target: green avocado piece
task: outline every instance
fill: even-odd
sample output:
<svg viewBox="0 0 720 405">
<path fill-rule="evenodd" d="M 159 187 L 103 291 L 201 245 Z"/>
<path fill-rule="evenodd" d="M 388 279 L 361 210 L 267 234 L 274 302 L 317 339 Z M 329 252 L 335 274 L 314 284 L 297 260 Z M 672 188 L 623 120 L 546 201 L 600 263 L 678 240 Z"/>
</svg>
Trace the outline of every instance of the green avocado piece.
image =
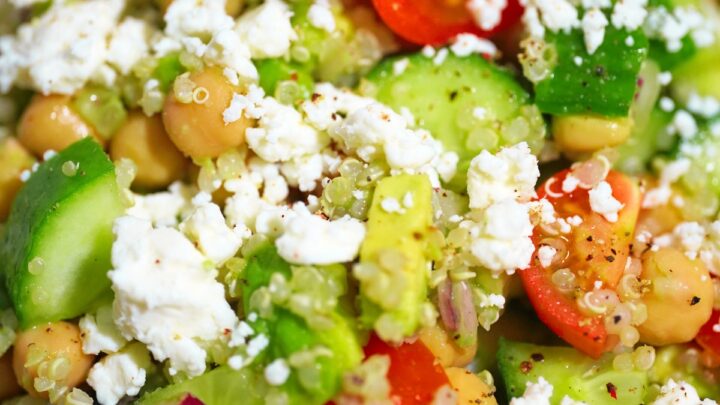
<svg viewBox="0 0 720 405">
<path fill-rule="evenodd" d="M 539 112 L 530 102 L 530 95 L 523 89 L 510 72 L 502 69 L 478 55 L 459 57 L 450 52 L 441 64 L 436 65 L 433 60 L 419 53 L 386 58 L 369 73 L 360 89 L 362 95 L 374 97 L 397 111 L 406 108 L 413 114 L 419 127 L 427 129 L 448 150 L 457 153 L 460 159 L 457 174 L 451 182 L 451 188 L 456 191 L 464 190 L 466 173 L 470 160 L 484 149 L 494 153 L 502 147 L 514 145 L 525 140 L 534 152 L 539 152 L 543 146 L 546 129 L 545 124 Z M 396 74 L 396 64 L 406 65 L 404 69 Z"/>
<path fill-rule="evenodd" d="M 427 262 L 426 255 L 427 239 L 433 223 L 432 188 L 426 175 L 399 175 L 379 180 L 368 214 L 367 233 L 360 252 L 361 266 L 355 269 L 355 275 L 359 280 L 361 323 L 370 329 L 374 329 L 383 340 L 399 342 L 415 333 L 420 324 L 422 304 L 427 300 Z M 395 200 L 402 208 L 398 211 L 387 212 L 384 201 Z"/>
<path fill-rule="evenodd" d="M 99 302 L 108 300 L 112 294 L 106 273 L 111 267 L 110 258 L 113 239 L 112 222 L 125 210 L 116 182 L 114 166 L 97 142 L 88 138 L 77 142 L 42 164 L 21 189 L 14 202 L 0 246 L 0 271 L 5 277 L 6 287 L 22 329 L 41 323 L 73 318 L 89 311 Z M 64 174 L 63 167 L 67 161 L 76 164 L 76 173 L 71 176 Z"/>
<path fill-rule="evenodd" d="M 554 387 L 551 404 L 559 404 L 565 396 L 594 405 L 613 404 L 643 404 L 648 382 L 647 373 L 642 371 L 620 371 L 613 369 L 611 354 L 599 360 L 595 360 L 569 347 L 540 346 L 501 339 L 497 355 L 498 366 L 509 398 L 522 396 L 528 382 L 536 383 L 541 376 Z"/>
</svg>

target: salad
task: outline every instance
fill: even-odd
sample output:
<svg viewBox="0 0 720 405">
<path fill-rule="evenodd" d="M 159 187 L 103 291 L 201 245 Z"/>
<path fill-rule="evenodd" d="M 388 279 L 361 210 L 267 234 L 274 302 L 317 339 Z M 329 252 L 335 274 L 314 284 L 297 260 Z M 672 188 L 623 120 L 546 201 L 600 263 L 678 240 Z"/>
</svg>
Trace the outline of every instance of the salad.
<svg viewBox="0 0 720 405">
<path fill-rule="evenodd" d="M 229 404 L 444 405 L 716 404 L 720 395 L 720 2 L 707 0 L 0 0 L 0 404 L 221 405 Z"/>
</svg>

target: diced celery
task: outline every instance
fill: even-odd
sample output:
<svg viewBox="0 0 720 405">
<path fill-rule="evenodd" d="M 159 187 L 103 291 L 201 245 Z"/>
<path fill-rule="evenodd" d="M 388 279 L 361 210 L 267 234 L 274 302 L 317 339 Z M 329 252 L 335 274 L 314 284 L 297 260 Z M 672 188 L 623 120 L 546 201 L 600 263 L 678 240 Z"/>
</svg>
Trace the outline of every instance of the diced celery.
<svg viewBox="0 0 720 405">
<path fill-rule="evenodd" d="M 103 138 L 108 139 L 117 131 L 127 118 L 127 113 L 120 96 L 117 92 L 106 88 L 96 87 L 88 87 L 78 92 L 74 97 L 72 103 L 73 108 L 89 123 L 90 123 Z"/>
</svg>

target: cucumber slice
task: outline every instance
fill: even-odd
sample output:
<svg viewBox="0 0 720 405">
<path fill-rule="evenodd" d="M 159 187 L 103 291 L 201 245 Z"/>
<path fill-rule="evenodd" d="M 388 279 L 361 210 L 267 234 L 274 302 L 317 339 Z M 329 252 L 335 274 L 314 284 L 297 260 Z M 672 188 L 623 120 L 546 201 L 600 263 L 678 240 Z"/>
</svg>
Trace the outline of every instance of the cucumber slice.
<svg viewBox="0 0 720 405">
<path fill-rule="evenodd" d="M 0 244 L 0 271 L 5 275 L 6 286 L 22 329 L 41 323 L 72 318 L 87 312 L 97 303 L 111 298 L 110 282 L 105 273 L 111 268 L 110 257 L 113 238 L 112 231 L 113 220 L 125 211 L 115 179 L 114 165 L 96 142 L 88 138 L 77 142 L 41 165 L 20 191 L 14 202 L 3 238 Z M 68 161 L 77 164 L 75 176 L 68 176 Z"/>
<path fill-rule="evenodd" d="M 237 403 L 249 405 L 263 405 L 268 386 L 261 373 L 249 368 L 236 371 L 226 367 L 220 367 L 198 377 L 168 386 L 146 394 L 136 403 L 140 405 L 173 405 L 180 404 L 185 397 L 189 394 L 198 399 L 205 405 L 223 405 Z"/>
<path fill-rule="evenodd" d="M 530 104 L 530 96 L 517 82 L 510 73 L 499 68 L 478 55 L 461 58 L 449 53 L 442 64 L 436 65 L 431 59 L 419 54 L 389 58 L 380 63 L 369 75 L 360 90 L 364 95 L 374 97 L 399 112 L 404 106 L 413 114 L 419 126 L 430 131 L 436 139 L 440 140 L 446 149 L 457 153 L 460 158 L 458 173 L 452 183 L 455 189 L 462 189 L 465 184 L 465 175 L 470 160 L 482 150 L 496 151 L 503 147 L 526 141 L 534 152 L 539 152 L 542 147 L 546 130 L 544 121 L 535 107 Z M 402 73 L 395 74 L 395 63 L 403 64 L 406 58 L 407 66 Z"/>
<path fill-rule="evenodd" d="M 508 341 L 501 339 L 497 357 L 498 364 L 509 398 L 522 396 L 528 382 L 536 383 L 541 376 L 554 386 L 551 404 L 559 404 L 564 396 L 568 396 L 575 400 L 597 405 L 609 404 L 640 404 L 644 402 L 647 384 L 647 373 L 640 371 L 618 371 L 612 367 L 612 355 L 596 361 L 569 347 L 553 347 Z"/>
</svg>

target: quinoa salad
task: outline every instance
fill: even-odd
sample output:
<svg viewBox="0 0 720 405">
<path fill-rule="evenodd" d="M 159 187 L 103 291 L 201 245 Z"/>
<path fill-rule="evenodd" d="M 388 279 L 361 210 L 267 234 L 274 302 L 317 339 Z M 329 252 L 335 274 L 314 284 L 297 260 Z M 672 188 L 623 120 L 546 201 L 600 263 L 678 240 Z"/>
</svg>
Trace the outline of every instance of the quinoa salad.
<svg viewBox="0 0 720 405">
<path fill-rule="evenodd" d="M 720 0 L 0 0 L 0 405 L 235 405 L 712 405 L 720 401 Z"/>
</svg>

